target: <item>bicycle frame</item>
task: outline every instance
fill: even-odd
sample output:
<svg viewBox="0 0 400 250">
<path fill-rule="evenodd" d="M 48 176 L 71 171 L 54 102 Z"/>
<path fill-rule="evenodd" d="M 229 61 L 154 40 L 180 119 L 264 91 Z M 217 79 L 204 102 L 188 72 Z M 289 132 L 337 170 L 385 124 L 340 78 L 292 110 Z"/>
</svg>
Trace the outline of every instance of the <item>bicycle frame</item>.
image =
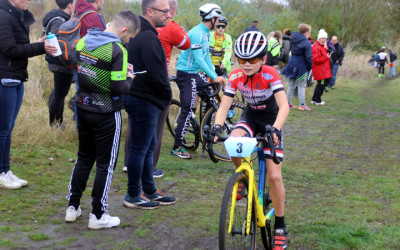
<svg viewBox="0 0 400 250">
<path fill-rule="evenodd" d="M 248 207 L 246 221 L 246 235 L 249 235 L 250 231 L 251 220 L 253 204 L 253 198 L 255 199 L 254 204 L 255 202 L 257 217 L 257 227 L 265 227 L 269 222 L 275 213 L 274 207 L 265 215 L 263 209 L 264 197 L 265 173 L 266 169 L 265 156 L 262 147 L 256 147 L 255 150 L 258 154 L 259 168 L 259 185 L 257 190 L 256 184 L 255 173 L 252 164 L 251 157 L 244 157 L 242 160 L 242 164 L 237 168 L 235 172 L 245 172 L 249 179 L 248 196 Z M 230 219 L 228 233 L 231 233 L 232 229 L 233 221 L 236 199 L 232 199 L 231 209 L 230 214 Z M 232 193 L 236 195 L 238 188 L 238 183 L 236 183 L 233 189 Z M 234 195 L 231 196 L 234 197 Z"/>
</svg>

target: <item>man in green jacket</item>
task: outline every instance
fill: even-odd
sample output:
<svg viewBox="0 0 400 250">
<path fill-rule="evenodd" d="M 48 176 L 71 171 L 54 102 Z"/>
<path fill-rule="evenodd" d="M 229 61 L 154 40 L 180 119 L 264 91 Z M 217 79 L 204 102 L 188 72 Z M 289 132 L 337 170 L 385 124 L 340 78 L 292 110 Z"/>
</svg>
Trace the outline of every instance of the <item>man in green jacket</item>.
<svg viewBox="0 0 400 250">
<path fill-rule="evenodd" d="M 225 17 L 221 16 L 219 19 L 219 23 L 216 26 L 216 31 L 211 32 L 210 37 L 210 55 L 216 72 L 218 76 L 227 76 L 231 73 L 232 42 L 231 36 L 225 33 L 227 26 L 228 22 Z"/>
</svg>

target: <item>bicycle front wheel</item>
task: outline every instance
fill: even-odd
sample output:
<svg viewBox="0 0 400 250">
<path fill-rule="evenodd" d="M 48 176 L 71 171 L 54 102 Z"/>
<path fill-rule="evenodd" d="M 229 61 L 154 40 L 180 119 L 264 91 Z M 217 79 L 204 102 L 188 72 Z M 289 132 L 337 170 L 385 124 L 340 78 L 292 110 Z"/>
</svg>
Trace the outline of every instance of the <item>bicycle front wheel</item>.
<svg viewBox="0 0 400 250">
<path fill-rule="evenodd" d="M 234 100 L 230 109 L 228 113 L 227 119 L 222 128 L 221 135 L 223 137 L 229 137 L 229 136 L 240 117 L 244 108 L 245 108 L 245 104 L 241 102 Z M 232 161 L 228 154 L 226 150 L 223 142 L 218 142 L 212 145 L 213 153 L 216 158 L 221 161 Z M 216 111 L 215 108 L 210 108 L 206 113 L 201 123 L 201 138 L 204 143 L 203 133 L 205 124 L 213 128 Z"/>
<path fill-rule="evenodd" d="M 248 196 L 254 194 L 248 194 L 248 177 L 242 172 L 234 174 L 230 179 L 225 190 L 221 208 L 219 230 L 219 249 L 256 249 L 257 229 L 255 207 L 254 205 L 252 206 L 250 231 L 247 235 L 247 224 Z M 239 184 L 243 185 L 241 195 L 233 194 L 234 187 Z M 232 211 L 232 202 L 235 202 L 234 211 Z M 232 225 L 230 233 L 229 230 L 231 224 Z M 231 213 L 233 213 L 232 221 L 231 218 Z"/>
</svg>

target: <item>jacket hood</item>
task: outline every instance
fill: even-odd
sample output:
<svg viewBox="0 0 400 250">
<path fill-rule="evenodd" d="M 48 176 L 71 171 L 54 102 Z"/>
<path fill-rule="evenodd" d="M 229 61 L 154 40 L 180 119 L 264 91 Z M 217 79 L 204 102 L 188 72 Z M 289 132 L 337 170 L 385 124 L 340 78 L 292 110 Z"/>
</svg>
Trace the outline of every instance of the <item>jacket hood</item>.
<svg viewBox="0 0 400 250">
<path fill-rule="evenodd" d="M 302 34 L 297 32 L 292 32 L 291 38 L 291 42 L 294 44 L 300 43 L 305 40 L 307 40 L 308 43 L 307 37 Z"/>
<path fill-rule="evenodd" d="M 29 26 L 35 22 L 34 16 L 33 15 L 30 11 L 26 10 L 21 10 L 15 7 L 8 2 L 10 1 L 4 0 L 0 0 L 0 9 L 2 9 L 10 13 L 17 18 L 22 21 L 25 25 Z"/>
<path fill-rule="evenodd" d="M 290 40 L 291 39 L 288 35 L 284 34 L 282 36 L 282 40 Z"/>
<path fill-rule="evenodd" d="M 53 9 L 44 16 L 43 21 L 43 26 L 46 27 L 48 25 L 49 21 L 55 17 L 59 17 L 57 16 L 64 18 L 65 20 L 66 21 L 70 19 L 70 15 L 67 14 L 67 13 L 60 9 Z"/>
<path fill-rule="evenodd" d="M 103 31 L 99 28 L 95 27 L 97 28 L 92 28 L 88 30 L 88 34 L 85 37 L 85 43 L 86 47 L 89 51 L 93 51 L 98 48 L 106 44 L 114 42 L 118 42 L 121 43 L 121 41 L 115 34 L 111 32 Z"/>
<path fill-rule="evenodd" d="M 86 11 L 91 10 L 93 10 L 97 12 L 99 11 L 90 3 L 84 0 L 77 0 L 76 5 L 75 11 L 76 11 L 78 15 L 79 15 Z"/>
</svg>

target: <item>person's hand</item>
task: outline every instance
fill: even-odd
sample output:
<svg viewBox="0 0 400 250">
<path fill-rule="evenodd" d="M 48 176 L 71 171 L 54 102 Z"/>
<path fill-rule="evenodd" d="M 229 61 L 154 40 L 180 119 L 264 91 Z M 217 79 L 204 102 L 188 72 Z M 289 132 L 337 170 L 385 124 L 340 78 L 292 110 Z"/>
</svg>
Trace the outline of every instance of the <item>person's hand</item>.
<svg viewBox="0 0 400 250">
<path fill-rule="evenodd" d="M 134 79 L 135 75 L 131 72 L 133 72 L 133 65 L 128 63 L 127 77 L 129 77 L 133 79 Z"/>
<path fill-rule="evenodd" d="M 331 54 L 329 53 L 327 55 L 329 59 L 331 56 Z"/>
<path fill-rule="evenodd" d="M 278 145 L 281 139 L 281 135 L 280 130 L 276 129 L 278 128 L 272 127 L 272 138 L 274 145 Z M 267 138 L 264 139 L 268 142 Z"/>
<path fill-rule="evenodd" d="M 36 41 L 38 42 L 45 42 L 45 41 L 47 37 L 48 36 L 45 36 L 41 37 L 41 38 Z"/>
<path fill-rule="evenodd" d="M 46 53 L 47 53 L 52 55 L 56 53 L 58 49 L 57 48 L 56 46 L 52 45 L 51 45 L 46 41 L 45 40 L 45 44 L 44 46 Z"/>
<path fill-rule="evenodd" d="M 214 82 L 216 82 L 221 85 L 224 85 L 226 83 L 226 79 L 222 76 L 218 76 L 218 77 L 214 79 Z"/>
<path fill-rule="evenodd" d="M 221 134 L 221 130 L 222 128 L 220 124 L 215 124 L 212 131 L 211 130 L 211 135 L 214 136 L 214 143 L 216 143 L 218 139 L 218 138 Z"/>
<path fill-rule="evenodd" d="M 219 64 L 220 69 L 224 69 L 225 67 L 223 63 L 221 61 L 220 66 Z"/>
</svg>

